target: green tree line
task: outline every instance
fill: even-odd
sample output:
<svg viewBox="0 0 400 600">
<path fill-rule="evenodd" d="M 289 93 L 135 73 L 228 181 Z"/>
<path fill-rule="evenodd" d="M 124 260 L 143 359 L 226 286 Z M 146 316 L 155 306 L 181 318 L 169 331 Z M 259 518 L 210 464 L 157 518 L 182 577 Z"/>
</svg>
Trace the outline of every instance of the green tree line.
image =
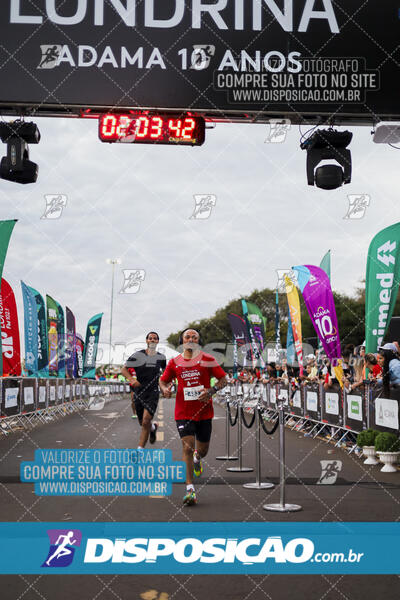
<svg viewBox="0 0 400 600">
<path fill-rule="evenodd" d="M 363 287 L 356 290 L 353 296 L 333 292 L 338 320 L 340 340 L 343 348 L 348 344 L 360 345 L 365 339 L 365 291 Z M 213 316 L 188 323 L 185 328 L 189 327 L 201 331 L 204 344 L 213 342 L 228 343 L 232 341 L 232 334 L 227 317 L 228 312 L 235 313 L 242 316 L 241 298 L 237 298 L 231 301 L 223 307 L 217 310 Z M 260 309 L 267 321 L 266 341 L 274 343 L 275 339 L 275 290 L 267 288 L 260 290 L 255 290 L 245 299 L 256 304 Z M 317 336 L 300 293 L 302 328 L 303 341 L 317 347 Z M 280 324 L 281 344 L 285 348 L 288 323 L 288 308 L 286 294 L 279 293 Z M 170 333 L 167 339 L 170 344 L 177 346 L 180 332 Z M 395 306 L 394 315 L 400 315 L 400 295 L 398 295 Z"/>
</svg>

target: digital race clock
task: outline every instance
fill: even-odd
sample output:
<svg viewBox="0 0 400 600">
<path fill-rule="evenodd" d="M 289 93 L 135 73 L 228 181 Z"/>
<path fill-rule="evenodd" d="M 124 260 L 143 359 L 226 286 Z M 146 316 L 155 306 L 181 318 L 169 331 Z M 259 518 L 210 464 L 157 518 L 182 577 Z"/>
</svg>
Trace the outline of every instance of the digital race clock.
<svg viewBox="0 0 400 600">
<path fill-rule="evenodd" d="M 196 145 L 202 145 L 205 139 L 205 122 L 203 117 L 193 116 L 185 114 L 179 116 L 163 114 L 146 114 L 142 112 L 136 112 L 127 114 L 104 114 L 99 119 L 99 137 L 102 142 L 141 143 Z"/>
</svg>

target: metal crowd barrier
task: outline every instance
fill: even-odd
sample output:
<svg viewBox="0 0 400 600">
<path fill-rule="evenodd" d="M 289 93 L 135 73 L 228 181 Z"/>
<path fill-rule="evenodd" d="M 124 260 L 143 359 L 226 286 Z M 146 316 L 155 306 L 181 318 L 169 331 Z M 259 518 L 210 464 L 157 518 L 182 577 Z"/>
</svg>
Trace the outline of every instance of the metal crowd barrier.
<svg viewBox="0 0 400 600">
<path fill-rule="evenodd" d="M 280 399 L 285 405 L 285 425 L 310 437 L 323 436 L 325 440 L 334 442 L 336 446 L 346 446 L 350 453 L 356 449 L 356 434 L 369 427 L 382 431 L 390 431 L 399 435 L 400 409 L 400 388 L 392 388 L 390 398 L 385 398 L 381 389 L 371 384 L 365 384 L 349 392 L 338 386 L 325 390 L 322 383 L 309 383 L 299 386 L 281 383 L 253 384 L 241 384 L 237 382 L 228 387 L 225 397 L 227 410 L 226 417 L 226 456 L 217 457 L 222 460 L 231 460 L 229 448 L 229 427 L 238 424 L 237 433 L 238 440 L 237 451 L 239 459 L 239 467 L 230 467 L 228 471 L 241 471 L 249 469 L 242 467 L 242 437 L 243 415 L 250 410 L 256 415 L 256 407 L 262 408 L 264 417 L 272 421 L 278 416 Z M 236 417 L 232 420 L 231 407 L 236 407 Z"/>
<path fill-rule="evenodd" d="M 23 429 L 30 429 L 40 424 L 46 423 L 76 412 L 82 411 L 88 408 L 100 398 L 107 401 L 130 393 L 129 384 L 121 382 L 96 381 L 88 379 L 51 379 L 7 377 L 0 379 L 0 435 Z"/>
</svg>

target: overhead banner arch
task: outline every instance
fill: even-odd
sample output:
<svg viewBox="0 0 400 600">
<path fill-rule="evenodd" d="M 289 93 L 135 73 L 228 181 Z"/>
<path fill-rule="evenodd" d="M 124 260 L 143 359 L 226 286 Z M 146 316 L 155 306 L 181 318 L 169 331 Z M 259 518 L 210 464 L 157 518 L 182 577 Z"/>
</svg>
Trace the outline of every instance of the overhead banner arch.
<svg viewBox="0 0 400 600">
<path fill-rule="evenodd" d="M 125 111 L 133 108 L 192 112 L 213 120 L 266 121 L 273 117 L 288 118 L 293 122 L 308 121 L 370 123 L 380 120 L 400 119 L 399 95 L 400 91 L 399 6 L 395 0 L 376 1 L 342 0 L 78 0 L 68 3 L 62 0 L 3 0 L 0 4 L 0 108 L 4 115 L 19 113 L 68 116 L 89 116 L 108 111 Z"/>
</svg>

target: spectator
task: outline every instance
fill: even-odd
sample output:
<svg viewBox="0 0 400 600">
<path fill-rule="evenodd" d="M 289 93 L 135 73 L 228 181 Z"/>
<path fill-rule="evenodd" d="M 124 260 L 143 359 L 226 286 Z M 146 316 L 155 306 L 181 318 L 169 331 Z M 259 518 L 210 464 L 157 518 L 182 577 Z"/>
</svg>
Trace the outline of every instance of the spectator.
<svg viewBox="0 0 400 600">
<path fill-rule="evenodd" d="M 388 343 L 378 349 L 377 361 L 382 369 L 382 378 L 378 378 L 377 381 L 378 385 L 382 386 L 385 396 L 390 397 L 390 386 L 396 385 L 400 385 L 400 361 L 398 357 L 396 346 L 392 343 Z"/>
</svg>

